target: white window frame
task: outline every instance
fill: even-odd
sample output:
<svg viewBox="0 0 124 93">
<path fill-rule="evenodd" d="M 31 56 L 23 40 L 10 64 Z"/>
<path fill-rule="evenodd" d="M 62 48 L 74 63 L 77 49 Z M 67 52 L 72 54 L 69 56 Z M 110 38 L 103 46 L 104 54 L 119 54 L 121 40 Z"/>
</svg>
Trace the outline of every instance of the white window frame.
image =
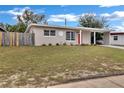
<svg viewBox="0 0 124 93">
<path fill-rule="evenodd" d="M 56 36 L 56 30 L 51 30 L 49 32 L 50 37 L 51 36 Z M 51 35 L 51 32 L 54 31 L 55 31 L 55 35 Z"/>
<path fill-rule="evenodd" d="M 72 41 L 70 42 L 75 41 L 76 37 L 76 32 L 71 31 L 66 31 L 66 39 L 67 41 Z M 67 40 L 67 32 L 69 32 L 70 36 L 70 38 L 71 39 Z M 72 40 L 72 33 L 74 33 L 74 40 Z"/>
<path fill-rule="evenodd" d="M 114 35 L 113 38 L 114 41 L 119 41 L 118 40 L 118 36 L 116 35 Z M 115 40 L 115 36 L 117 39 Z"/>
<path fill-rule="evenodd" d="M 50 36 L 50 31 L 49 34 L 49 35 L 45 35 L 45 31 L 49 31 L 50 30 L 44 30 L 44 34 L 42 34 L 46 37 L 49 37 Z"/>
<path fill-rule="evenodd" d="M 49 31 L 49 35 L 47 36 L 44 34 L 43 34 L 45 38 L 46 37 L 55 37 L 56 35 L 56 30 L 46 30 L 47 31 Z M 51 31 L 55 31 L 55 35 L 53 35 L 55 36 L 51 35 Z M 45 31 L 44 29 L 44 33 L 45 33 Z"/>
</svg>

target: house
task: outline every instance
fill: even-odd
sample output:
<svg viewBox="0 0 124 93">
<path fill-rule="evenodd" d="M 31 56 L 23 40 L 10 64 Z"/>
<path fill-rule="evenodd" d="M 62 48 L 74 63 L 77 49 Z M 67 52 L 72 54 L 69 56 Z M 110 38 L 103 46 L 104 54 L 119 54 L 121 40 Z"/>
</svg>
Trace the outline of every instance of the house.
<svg viewBox="0 0 124 93">
<path fill-rule="evenodd" d="M 113 45 L 124 45 L 124 32 L 111 32 L 110 35 L 110 44 Z"/>
<path fill-rule="evenodd" d="M 6 32 L 6 29 L 1 26 L 0 27 L 0 32 Z"/>
<path fill-rule="evenodd" d="M 35 46 L 39 46 L 44 44 L 48 45 L 49 44 L 56 45 L 57 43 L 61 44 L 65 43 L 69 45 L 71 44 L 75 45 L 86 44 L 96 44 L 96 32 L 102 33 L 104 34 L 103 37 L 103 44 L 109 44 L 109 34 L 110 30 L 106 29 L 89 28 L 83 27 L 73 27 L 57 26 L 44 25 L 36 24 L 31 24 L 31 26 L 30 24 L 25 32 L 26 33 L 34 33 L 35 37 L 34 43 L 35 41 Z M 91 33 L 94 37 L 93 40 L 92 40 L 91 39 Z M 93 41 L 94 42 L 90 42 L 92 41 Z"/>
</svg>

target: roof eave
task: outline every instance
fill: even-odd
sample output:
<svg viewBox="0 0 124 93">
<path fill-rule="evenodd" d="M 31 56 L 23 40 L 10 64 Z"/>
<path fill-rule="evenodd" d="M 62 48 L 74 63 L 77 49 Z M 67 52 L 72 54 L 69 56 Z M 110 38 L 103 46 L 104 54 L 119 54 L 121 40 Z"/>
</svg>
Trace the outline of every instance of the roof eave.
<svg viewBox="0 0 124 93">
<path fill-rule="evenodd" d="M 74 27 L 76 28 L 72 27 L 66 27 L 62 26 L 64 27 L 60 26 L 62 27 L 57 26 L 53 26 L 45 25 L 31 24 L 27 27 L 27 28 L 25 32 L 25 33 L 29 32 L 29 31 L 32 26 L 44 27 L 57 28 L 63 29 L 67 29 L 70 30 L 68 29 L 73 30 L 85 30 L 93 32 L 109 32 L 111 31 L 107 29 L 103 29 L 93 28 L 79 27 Z"/>
</svg>

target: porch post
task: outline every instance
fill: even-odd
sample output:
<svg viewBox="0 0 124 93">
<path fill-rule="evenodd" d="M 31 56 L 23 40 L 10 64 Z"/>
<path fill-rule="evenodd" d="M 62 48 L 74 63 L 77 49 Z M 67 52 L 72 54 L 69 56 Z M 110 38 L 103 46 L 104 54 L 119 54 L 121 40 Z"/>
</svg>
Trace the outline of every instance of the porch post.
<svg viewBox="0 0 124 93">
<path fill-rule="evenodd" d="M 82 43 L 82 39 L 81 41 L 82 37 L 82 31 L 80 29 L 80 46 Z"/>
<path fill-rule="evenodd" d="M 96 44 L 96 32 L 94 32 L 94 44 Z"/>
</svg>

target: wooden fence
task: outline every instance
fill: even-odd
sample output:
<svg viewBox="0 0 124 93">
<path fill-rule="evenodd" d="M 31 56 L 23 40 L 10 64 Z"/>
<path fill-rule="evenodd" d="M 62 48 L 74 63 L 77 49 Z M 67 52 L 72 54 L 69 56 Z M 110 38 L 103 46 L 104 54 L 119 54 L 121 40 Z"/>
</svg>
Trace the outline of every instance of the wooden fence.
<svg viewBox="0 0 124 93">
<path fill-rule="evenodd" d="M 34 44 L 34 34 L 30 33 L 25 33 L 11 32 L 0 32 L 0 46 L 33 46 Z"/>
</svg>

